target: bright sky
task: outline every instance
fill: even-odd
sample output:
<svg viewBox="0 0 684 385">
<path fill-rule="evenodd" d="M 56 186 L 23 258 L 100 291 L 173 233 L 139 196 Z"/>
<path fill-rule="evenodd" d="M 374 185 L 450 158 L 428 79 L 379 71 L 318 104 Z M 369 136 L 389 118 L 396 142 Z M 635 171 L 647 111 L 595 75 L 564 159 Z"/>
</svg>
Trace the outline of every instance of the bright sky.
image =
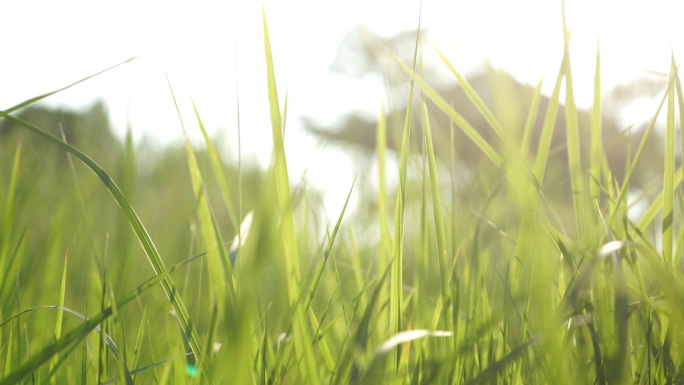
<svg viewBox="0 0 684 385">
<path fill-rule="evenodd" d="M 153 142 L 168 143 L 179 139 L 182 133 L 164 75 L 167 71 L 181 106 L 182 116 L 195 144 L 201 143 L 189 96 L 193 97 L 207 129 L 225 137 L 225 158 L 236 160 L 236 94 L 239 87 L 243 156 L 267 166 L 271 151 L 261 12 L 263 3 L 267 14 L 281 101 L 289 91 L 286 140 L 291 179 L 296 182 L 305 171 L 310 184 L 325 191 L 329 216 L 335 218 L 353 178 L 352 163 L 334 146 L 324 146 L 304 133 L 298 121 L 301 116 L 313 116 L 328 123 L 352 109 L 376 112 L 384 95 L 381 80 L 372 78 L 355 79 L 328 72 L 343 35 L 362 25 L 385 37 L 417 27 L 419 1 L 354 0 L 336 1 L 305 0 L 227 1 L 197 1 L 189 2 L 124 0 L 109 4 L 82 0 L 56 1 L 14 1 L 3 3 L 3 17 L 0 26 L 4 54 L 0 64 L 0 108 L 6 109 L 24 100 L 58 88 L 136 55 L 139 59 L 46 100 L 47 105 L 82 108 L 96 99 L 106 100 L 116 131 L 123 133 L 129 115 L 137 141 L 145 135 Z M 534 84 L 544 75 L 546 91 L 551 88 L 562 57 L 561 1 L 539 0 L 486 0 L 470 1 L 424 0 L 422 6 L 422 26 L 431 31 L 430 38 L 463 73 L 487 61 L 512 73 L 521 81 Z M 604 91 L 613 85 L 628 82 L 644 70 L 668 73 L 672 52 L 678 61 L 684 57 L 684 5 L 675 0 L 634 1 L 602 0 L 566 0 L 568 26 L 572 30 L 571 51 L 578 104 L 585 107 L 591 102 L 596 45 L 600 35 Z"/>
</svg>

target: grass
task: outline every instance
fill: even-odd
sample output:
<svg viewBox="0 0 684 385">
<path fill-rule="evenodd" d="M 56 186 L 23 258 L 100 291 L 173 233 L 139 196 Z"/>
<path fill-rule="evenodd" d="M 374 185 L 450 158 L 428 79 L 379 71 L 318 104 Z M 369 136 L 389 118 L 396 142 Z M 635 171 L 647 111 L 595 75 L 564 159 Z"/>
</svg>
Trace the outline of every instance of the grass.
<svg viewBox="0 0 684 385">
<path fill-rule="evenodd" d="M 411 79 L 408 108 L 403 125 L 398 170 L 386 170 L 388 124 L 382 103 L 377 130 L 378 194 L 366 197 L 370 223 L 344 217 L 354 184 L 334 226 L 320 224 L 314 193 L 290 184 L 284 138 L 287 103 L 280 107 L 265 13 L 264 42 L 274 160 L 269 170 L 252 170 L 225 164 L 204 128 L 198 106 L 194 114 L 205 141 L 205 151 L 186 144 L 149 157 L 128 138 L 122 146 L 109 145 L 109 156 L 86 142 L 78 149 L 63 132 L 31 122 L 30 107 L 60 89 L 0 112 L 0 149 L 0 383 L 177 383 L 181 384 L 404 383 L 418 384 L 539 383 L 681 383 L 684 379 L 684 340 L 680 329 L 684 299 L 681 162 L 676 156 L 676 108 L 684 115 L 681 85 L 674 59 L 663 100 L 646 131 L 650 136 L 665 101 L 667 118 L 659 191 L 643 198 L 649 206 L 636 223 L 630 220 L 627 195 L 644 154 L 643 138 L 633 159 L 626 150 L 627 173 L 622 182 L 613 178 L 602 146 L 600 53 L 597 49 L 591 125 L 580 126 L 574 101 L 568 30 L 563 20 L 565 52 L 547 109 L 539 111 L 541 81 L 526 110 L 514 112 L 528 120 L 515 130 L 509 116 L 492 110 L 439 50 L 438 55 L 491 127 L 475 128 L 421 77 L 418 37 L 412 63 L 397 63 Z M 459 186 L 453 145 L 451 165 L 438 162 L 427 102 L 436 104 L 480 151 L 476 173 L 467 186 Z M 563 83 L 565 87 L 566 164 L 556 164 L 550 154 Z M 415 149 L 411 146 L 412 114 L 421 116 L 423 143 Z M 549 173 L 561 171 L 568 190 L 558 194 Z M 397 192 L 389 191 L 384 181 L 387 172 L 400 174 Z M 531 140 L 535 119 L 544 119 L 536 149 Z M 493 129 L 495 139 L 486 141 L 481 129 Z M 591 137 L 590 147 L 581 148 L 580 136 Z M 248 214 L 252 218 L 249 230 L 239 225 Z"/>
</svg>

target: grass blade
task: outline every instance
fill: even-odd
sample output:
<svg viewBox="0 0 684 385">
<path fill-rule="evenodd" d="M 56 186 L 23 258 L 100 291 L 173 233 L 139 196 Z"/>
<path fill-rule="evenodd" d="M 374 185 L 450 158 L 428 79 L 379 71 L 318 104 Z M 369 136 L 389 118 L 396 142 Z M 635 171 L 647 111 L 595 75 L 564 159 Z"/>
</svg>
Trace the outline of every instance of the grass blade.
<svg viewBox="0 0 684 385">
<path fill-rule="evenodd" d="M 402 316 L 404 304 L 403 299 L 403 274 L 404 222 L 406 198 L 407 172 L 412 111 L 414 87 L 414 80 L 411 79 L 408 92 L 408 99 L 402 137 L 402 142 L 400 154 L 399 183 L 397 194 L 395 217 L 393 256 L 390 279 L 389 310 L 389 332 L 394 335 L 402 330 Z M 412 73 L 415 73 L 420 36 L 420 14 L 414 49 L 412 68 Z M 389 362 L 396 369 L 398 362 L 398 358 L 390 357 Z"/>
<path fill-rule="evenodd" d="M 20 168 L 21 152 L 21 142 L 16 150 L 12 165 L 12 169 L 3 211 L 2 226 L 0 252 L 0 271 L 6 271 L 4 267 L 5 258 L 9 248 L 10 240 L 10 236 L 12 233 L 12 215 L 15 196 L 17 188 L 17 180 Z"/>
<path fill-rule="evenodd" d="M 414 81 L 420 86 L 422 90 L 441 110 L 445 112 L 453 122 L 461 128 L 461 129 L 490 160 L 497 166 L 501 166 L 503 163 L 501 157 L 472 125 L 465 120 L 453 107 L 431 87 L 419 75 L 415 73 L 415 70 L 410 68 L 397 57 L 394 59 L 400 66 L 411 78 L 412 82 Z"/>
<path fill-rule="evenodd" d="M 20 109 L 24 108 L 50 96 L 68 89 L 86 81 L 118 67 L 128 63 L 132 61 L 138 57 L 132 57 L 124 61 L 91 75 L 77 81 L 59 89 L 38 96 L 27 100 L 5 110 L 3 111 L 7 114 L 10 114 Z"/>
<path fill-rule="evenodd" d="M 34 371 L 41 365 L 60 352 L 81 341 L 93 330 L 98 329 L 100 324 L 112 315 L 112 306 L 103 309 L 99 314 L 87 319 L 84 315 L 67 308 L 60 308 L 62 310 L 78 316 L 87 321 L 64 334 L 61 338 L 46 346 L 39 352 L 13 371 L 8 373 L 9 366 L 6 367 L 6 374 L 0 381 L 0 385 L 8 385 L 16 383 L 30 373 Z M 146 291 L 167 279 L 169 275 L 184 265 L 197 259 L 205 255 L 205 252 L 194 257 L 176 264 L 171 268 L 151 278 L 139 285 L 132 291 L 117 301 L 116 306 L 120 309 Z M 8 323 L 24 314 L 39 308 L 55 308 L 55 306 L 40 306 L 38 307 L 26 309 L 0 322 L 0 329 Z"/>
<path fill-rule="evenodd" d="M 567 148 L 573 203 L 575 214 L 576 225 L 581 239 L 585 238 L 587 233 L 585 217 L 584 200 L 584 187 L 582 171 L 577 110 L 574 99 L 574 87 L 570 61 L 569 47 L 570 37 L 570 32 L 568 31 L 565 19 L 565 10 L 563 10 L 563 22 L 564 40 L 565 80 L 566 90 L 565 105 L 566 119 L 567 141 Z"/>
<path fill-rule="evenodd" d="M 522 153 L 524 158 L 527 158 L 530 149 L 530 145 L 534 124 L 537 118 L 541 99 L 541 88 L 543 83 L 541 79 L 537 85 L 535 89 L 532 101 L 529 108 L 524 127 L 523 132 L 523 138 L 521 143 Z"/>
<path fill-rule="evenodd" d="M 332 233 L 329 238 L 328 244 L 324 252 L 323 259 L 315 275 L 304 303 L 304 310 L 309 311 L 310 306 L 321 279 L 323 272 L 334 243 L 350 198 L 356 181 L 355 177 L 349 192 Z"/>
<path fill-rule="evenodd" d="M 443 62 L 454 76 L 466 94 L 476 107 L 477 111 L 482 114 L 500 139 L 504 140 L 508 139 L 508 135 L 493 114 L 467 80 L 455 68 L 441 51 L 435 47 L 435 49 Z"/>
<path fill-rule="evenodd" d="M 603 159 L 602 128 L 601 103 L 601 80 L 600 51 L 599 46 L 597 45 L 594 81 L 594 98 L 592 110 L 591 135 L 590 175 L 590 196 L 594 199 L 598 199 L 600 192 L 601 171 Z"/>
<path fill-rule="evenodd" d="M 195 114 L 205 142 L 207 152 L 210 158 L 215 177 L 219 184 L 224 202 L 228 211 L 229 216 L 232 225 L 234 229 L 238 229 L 239 224 L 236 216 L 231 197 L 230 189 L 228 187 L 228 183 L 223 171 L 222 164 L 216 152 L 213 144 L 201 119 L 195 104 L 191 97 L 191 100 Z"/>
<path fill-rule="evenodd" d="M 451 330 L 452 324 L 452 307 L 450 295 L 450 271 L 447 256 L 447 250 L 441 199 L 440 194 L 440 190 L 431 131 L 427 107 L 423 99 L 422 104 L 423 129 L 425 137 L 428 159 L 430 182 L 432 197 L 433 211 L 437 244 L 438 258 L 441 283 L 444 324 L 445 330 Z"/>
<path fill-rule="evenodd" d="M 59 306 L 64 307 L 66 285 L 67 269 L 68 254 L 65 255 L 64 266 L 62 275 L 62 279 L 60 289 Z M 63 311 L 59 310 L 57 314 L 57 318 L 55 324 L 55 328 L 54 332 L 55 340 L 58 340 L 61 336 L 62 327 Z M 59 360 L 56 356 L 51 363 L 51 371 L 59 364 Z M 50 377 L 50 384 L 56 384 L 56 378 Z"/>
<path fill-rule="evenodd" d="M 113 197 L 132 227 L 156 275 L 162 274 L 167 269 L 157 249 L 140 219 L 135 211 L 114 181 L 97 163 L 81 151 L 43 130 L 21 119 L 0 111 L 0 116 L 10 120 L 24 127 L 33 133 L 75 156 L 93 172 L 97 175 Z M 196 331 L 191 322 L 183 300 L 179 297 L 172 279 L 167 276 L 161 281 L 162 286 L 174 309 L 177 313 L 193 349 L 193 353 L 198 357 L 203 353 L 202 344 Z"/>
<path fill-rule="evenodd" d="M 659 105 L 649 125 L 646 129 L 635 155 L 628 169 L 618 195 L 614 200 L 615 207 L 620 207 L 626 199 L 632 176 L 640 159 L 647 142 L 656 123 L 657 119 L 664 104 L 667 99 L 668 93 L 666 90 Z M 619 210 L 614 210 L 609 223 L 613 223 L 614 216 L 618 214 Z M 658 199 L 653 203 L 658 205 Z M 659 204 L 663 204 L 661 200 Z"/>
<path fill-rule="evenodd" d="M 535 158 L 534 170 L 534 174 L 537 180 L 541 182 L 543 181 L 548 159 L 559 106 L 559 98 L 562 81 L 565 70 L 566 60 L 563 59 L 552 94 L 549 100 L 549 104 L 547 108 Z"/>
<path fill-rule="evenodd" d="M 666 266 L 671 266 L 673 259 L 673 233 L 674 211 L 674 200 L 675 148 L 675 97 L 674 93 L 675 83 L 675 74 L 677 70 L 673 57 L 672 56 L 670 73 L 667 94 L 668 101 L 665 145 L 663 201 L 662 242 L 662 248 L 663 256 Z"/>
<path fill-rule="evenodd" d="M 300 374 L 309 384 L 316 384 L 320 382 L 311 344 L 310 336 L 307 328 L 305 314 L 302 305 L 299 301 L 300 295 L 298 284 L 300 280 L 299 260 L 292 211 L 292 203 L 290 195 L 290 188 L 284 147 L 282 123 L 278 100 L 273 61 L 265 10 L 263 10 L 263 22 L 264 42 L 266 58 L 269 101 L 275 157 L 275 173 L 278 201 L 283 217 L 281 227 L 283 245 L 287 274 L 288 294 L 291 304 L 295 306 L 295 318 L 293 322 L 295 350 L 298 355 L 302 355 L 304 359 L 304 364 L 300 369 Z"/>
<path fill-rule="evenodd" d="M 208 265 L 209 273 L 212 278 L 212 284 L 213 288 L 210 292 L 212 297 L 215 295 L 218 297 L 211 299 L 212 305 L 219 306 L 219 312 L 223 315 L 224 308 L 228 301 L 227 293 L 234 302 L 236 289 L 234 283 L 231 264 L 224 247 L 220 234 L 217 230 L 215 220 L 210 208 L 206 191 L 195 153 L 191 145 L 188 137 L 186 136 L 185 143 L 188 165 L 196 201 L 201 231 L 207 253 Z"/>
<path fill-rule="evenodd" d="M 389 228 L 387 222 L 387 201 L 386 176 L 386 164 L 387 134 L 387 124 L 385 112 L 384 101 L 381 105 L 377 126 L 376 133 L 378 164 L 378 212 L 380 231 L 381 236 L 379 248 L 379 265 L 382 270 L 388 265 L 388 252 L 391 248 L 391 240 L 389 232 Z"/>
</svg>

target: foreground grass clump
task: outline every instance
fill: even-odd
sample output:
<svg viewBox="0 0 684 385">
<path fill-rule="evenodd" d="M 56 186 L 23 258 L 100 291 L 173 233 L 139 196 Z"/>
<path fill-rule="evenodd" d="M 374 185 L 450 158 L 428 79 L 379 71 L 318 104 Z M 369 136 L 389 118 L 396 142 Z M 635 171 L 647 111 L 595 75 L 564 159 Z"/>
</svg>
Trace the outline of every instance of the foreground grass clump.
<svg viewBox="0 0 684 385">
<path fill-rule="evenodd" d="M 378 127 L 379 190 L 374 198 L 374 223 L 344 223 L 344 211 L 321 236 L 312 193 L 291 187 L 287 170 L 283 113 L 279 106 L 268 31 L 263 20 L 274 153 L 273 168 L 262 172 L 224 165 L 205 132 L 199 111 L 195 118 L 206 139 L 206 150 L 197 151 L 189 144 L 146 159 L 130 142 L 102 147 L 91 141 L 72 146 L 70 137 L 16 112 L 50 95 L 46 94 L 1 112 L 0 217 L 0 384 L 23 383 L 450 383 L 678 383 L 684 381 L 681 323 L 684 299 L 682 281 L 681 168 L 675 160 L 675 104 L 683 111 L 681 85 L 674 63 L 663 101 L 667 121 L 660 194 L 642 198 L 650 205 L 637 222 L 630 221 L 627 197 L 652 123 L 620 182 L 612 177 L 603 148 L 601 131 L 600 61 L 597 53 L 594 109 L 591 127 L 578 126 L 566 29 L 565 52 L 548 108 L 540 112 L 533 98 L 520 138 L 511 134 L 506 120 L 494 115 L 445 56 L 440 56 L 494 130 L 496 140 L 487 140 L 418 75 L 413 64 L 399 63 L 412 80 L 409 100 L 420 87 L 421 109 L 407 110 L 399 159 L 400 184 L 396 194 L 385 189 L 385 161 L 387 128 L 381 112 Z M 482 153 L 476 176 L 465 190 L 444 179 L 444 165 L 436 161 L 425 100 L 430 98 Z M 562 82 L 565 86 L 566 172 L 570 190 L 563 200 L 547 195 L 546 170 L 559 170 L 549 156 Z M 411 147 L 412 114 L 422 117 L 423 147 Z M 536 149 L 529 146 L 530 131 L 538 114 L 545 119 Z M 379 235 L 378 239 L 359 238 L 359 227 Z M 591 148 L 580 148 L 580 136 L 591 136 Z M 453 162 L 446 170 L 456 178 Z"/>
</svg>

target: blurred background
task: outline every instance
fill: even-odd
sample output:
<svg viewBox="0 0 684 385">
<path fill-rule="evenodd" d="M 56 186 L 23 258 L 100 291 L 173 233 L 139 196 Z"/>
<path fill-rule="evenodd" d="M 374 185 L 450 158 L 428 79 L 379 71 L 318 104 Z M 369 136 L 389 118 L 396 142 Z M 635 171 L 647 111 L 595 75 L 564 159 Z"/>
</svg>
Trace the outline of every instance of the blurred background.
<svg viewBox="0 0 684 385">
<path fill-rule="evenodd" d="M 433 51 L 430 42 L 440 49 L 460 72 L 471 79 L 483 96 L 494 73 L 527 95 L 543 77 L 542 92 L 549 96 L 563 55 L 561 1 L 532 0 L 508 1 L 453 1 L 431 0 L 420 1 L 363 1 L 327 2 L 300 0 L 167 2 L 122 1 L 108 6 L 85 1 L 69 0 L 58 2 L 6 1 L 0 28 L 5 53 L 0 63 L 0 108 L 6 109 L 25 100 L 63 86 L 136 55 L 135 61 L 44 100 L 41 105 L 52 110 L 101 113 L 116 140 L 122 141 L 130 127 L 134 144 L 152 150 L 182 145 L 182 130 L 164 74 L 170 78 L 192 143 L 200 149 L 203 145 L 191 103 L 192 97 L 224 160 L 234 165 L 238 158 L 238 100 L 243 163 L 263 169 L 270 163 L 272 151 L 263 48 L 262 5 L 266 11 L 271 35 L 281 107 L 288 95 L 286 147 L 292 183 L 303 183 L 319 191 L 328 217 L 336 218 L 359 166 L 375 180 L 374 127 L 383 100 L 387 111 L 401 111 L 409 84 L 386 53 L 393 51 L 410 62 L 420 13 L 426 77 L 441 93 L 456 92 L 457 84 Z M 680 1 L 668 0 L 648 2 L 571 0 L 565 3 L 568 25 L 572 32 L 571 51 L 577 106 L 588 109 L 592 101 L 595 53 L 600 38 L 605 116 L 610 117 L 608 132 L 640 131 L 652 117 L 663 91 L 672 53 L 677 61 L 684 51 L 684 29 L 679 18 L 684 8 Z M 396 185 L 393 154 L 388 155 L 388 189 Z M 484 96 L 486 103 L 495 103 L 491 95 Z M 351 206 L 362 204 L 357 195 Z"/>
</svg>

